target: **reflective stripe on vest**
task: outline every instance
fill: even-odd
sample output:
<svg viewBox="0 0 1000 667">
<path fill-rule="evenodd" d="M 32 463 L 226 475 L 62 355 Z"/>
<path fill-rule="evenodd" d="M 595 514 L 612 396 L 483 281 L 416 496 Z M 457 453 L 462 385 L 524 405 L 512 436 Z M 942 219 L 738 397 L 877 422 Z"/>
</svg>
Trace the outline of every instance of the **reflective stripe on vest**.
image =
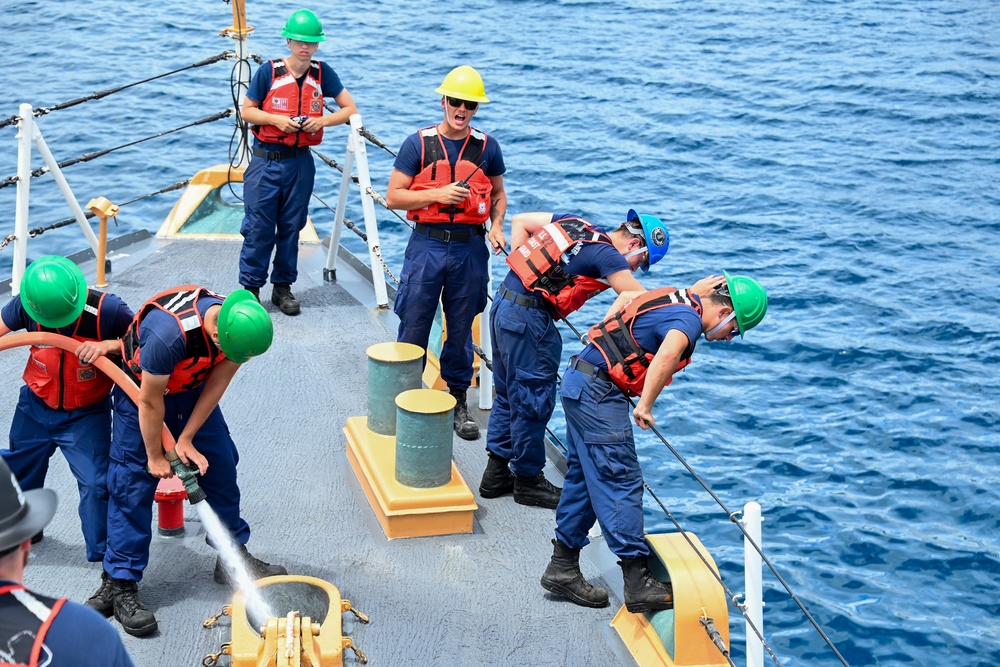
<svg viewBox="0 0 1000 667">
<path fill-rule="evenodd" d="M 27 591 L 22 585 L 0 586 L 0 665 L 11 665 L 15 667 L 37 667 L 49 664 L 52 658 L 51 653 L 44 643 L 45 636 L 65 602 L 66 598 L 55 599 L 38 596 Z"/>
<path fill-rule="evenodd" d="M 322 92 L 321 74 L 322 70 L 319 61 L 312 61 L 301 86 L 286 64 L 284 60 L 271 60 L 273 69 L 271 86 L 260 108 L 266 112 L 291 118 L 299 116 L 322 117 L 324 113 L 324 100 Z M 287 134 L 273 125 L 253 125 L 252 130 L 257 139 L 263 142 L 284 144 L 290 146 L 309 146 L 321 144 L 323 136 L 323 128 L 314 133 L 298 132 Z"/>
<path fill-rule="evenodd" d="M 201 296 L 222 297 L 196 285 L 182 285 L 159 293 L 143 304 L 133 319 L 122 341 L 123 367 L 141 385 L 140 349 L 139 345 L 142 319 L 153 309 L 158 309 L 173 316 L 182 332 L 185 340 L 186 350 L 183 360 L 176 365 L 170 375 L 166 390 L 167 394 L 182 392 L 195 388 L 203 383 L 211 371 L 225 356 L 208 337 L 202 318 L 197 309 L 197 301 Z"/>
<path fill-rule="evenodd" d="M 610 286 L 605 280 L 569 274 L 560 262 L 567 253 L 578 252 L 578 243 L 601 243 L 614 246 L 609 236 L 581 218 L 565 218 L 546 225 L 530 237 L 527 242 L 509 254 L 506 261 L 525 287 L 551 305 L 557 318 L 563 318 L 580 308 L 588 299 L 605 290 Z"/>
<path fill-rule="evenodd" d="M 414 176 L 409 189 L 415 191 L 437 188 L 459 181 L 468 179 L 470 194 L 458 205 L 447 205 L 432 203 L 425 207 L 407 212 L 407 218 L 414 222 L 429 223 L 447 222 L 473 224 L 484 224 L 490 217 L 492 184 L 481 166 L 488 135 L 472 127 L 454 166 L 449 162 L 446 147 L 435 126 L 420 130 L 422 152 L 420 172 Z"/>
<path fill-rule="evenodd" d="M 76 355 L 56 347 L 44 346 L 32 346 L 27 364 L 22 376 L 25 383 L 49 408 L 60 410 L 71 410 L 95 405 L 105 399 L 111 391 L 113 382 L 94 365 L 82 364 Z M 88 291 L 86 306 L 77 321 L 71 337 L 80 342 L 101 341 L 101 306 L 106 294 L 92 289 Z M 56 331 L 34 323 L 27 328 L 32 331 Z"/>
<path fill-rule="evenodd" d="M 635 339 L 631 329 L 638 316 L 663 307 L 680 306 L 692 308 L 701 316 L 703 307 L 692 298 L 688 290 L 678 290 L 672 287 L 664 287 L 643 293 L 626 303 L 622 309 L 589 330 L 588 337 L 605 359 L 612 382 L 628 396 L 639 396 L 642 392 L 647 370 L 656 352 L 643 349 Z M 693 341 L 683 355 L 675 371 L 680 370 L 688 365 L 695 346 Z"/>
</svg>

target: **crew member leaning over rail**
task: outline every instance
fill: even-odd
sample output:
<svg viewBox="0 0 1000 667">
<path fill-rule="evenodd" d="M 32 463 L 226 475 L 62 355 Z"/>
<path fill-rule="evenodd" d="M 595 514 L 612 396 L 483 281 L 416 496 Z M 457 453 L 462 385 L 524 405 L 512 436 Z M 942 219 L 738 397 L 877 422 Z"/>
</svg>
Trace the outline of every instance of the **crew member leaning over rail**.
<svg viewBox="0 0 1000 667">
<path fill-rule="evenodd" d="M 283 567 L 262 562 L 245 550 L 251 530 L 240 514 L 241 495 L 237 480 L 238 452 L 218 403 L 241 364 L 266 351 L 273 340 L 273 326 L 269 315 L 248 290 L 238 290 L 224 298 L 196 285 L 183 285 L 159 293 L 144 303 L 133 319 L 121 343 L 124 367 L 140 385 L 138 406 L 117 385 L 114 390 L 114 423 L 110 454 L 109 483 L 108 541 L 101 586 L 86 603 L 106 616 L 113 614 L 125 631 L 137 637 L 157 630 L 155 615 L 138 599 L 138 584 L 149 559 L 153 502 L 158 480 L 175 474 L 164 454 L 161 438 L 164 423 L 176 440 L 175 452 L 185 464 L 196 465 L 201 473 L 199 483 L 211 508 L 234 537 L 249 574 L 254 578 L 287 573 Z M 233 582 L 220 557 L 216 560 L 214 580 L 225 585 Z"/>
<path fill-rule="evenodd" d="M 133 317 L 131 309 L 117 296 L 88 288 L 84 275 L 77 265 L 65 257 L 50 255 L 38 258 L 27 267 L 22 280 L 20 294 L 5 305 L 1 312 L 0 336 L 18 330 L 55 332 L 83 342 L 77 355 L 54 347 L 32 346 L 23 375 L 24 381 L 10 430 L 9 448 L 0 452 L 24 490 L 40 489 L 44 484 L 50 458 L 58 448 L 62 451 L 79 486 L 79 512 L 88 562 L 99 562 L 104 559 L 107 534 L 108 487 L 107 482 L 111 436 L 111 380 L 91 364 L 100 356 L 120 355 L 120 339 L 125 333 Z M 40 531 L 34 538 L 35 543 L 43 538 Z"/>
<path fill-rule="evenodd" d="M 426 349 L 438 302 L 442 303 L 448 334 L 441 353 L 441 375 L 457 402 L 453 420 L 456 433 L 467 441 L 479 439 L 479 429 L 468 413 L 466 396 L 473 372 L 472 324 L 475 316 L 486 308 L 489 252 L 481 237 L 486 236 L 496 254 L 506 246 L 503 224 L 507 203 L 502 176 L 506 170 L 498 141 L 470 125 L 481 103 L 489 103 L 481 76 L 474 68 L 465 65 L 452 69 L 435 92 L 442 96 L 443 121 L 409 136 L 400 148 L 388 184 L 386 198 L 389 208 L 407 210 L 407 218 L 415 223 L 405 254 L 399 289 L 393 307 L 400 320 L 398 341 L 412 343 Z"/>
<path fill-rule="evenodd" d="M 506 260 L 511 269 L 494 298 L 490 316 L 494 386 L 496 390 L 487 433 L 488 462 L 480 486 L 480 496 L 491 499 L 513 492 L 514 501 L 521 504 L 556 509 L 561 491 L 550 483 L 543 474 L 545 429 L 554 409 L 557 377 L 563 342 L 554 322 L 576 311 L 588 300 L 610 287 L 619 293 L 646 291 L 632 273 L 640 268 L 645 272 L 667 254 L 670 234 L 662 221 L 653 215 L 641 215 L 630 209 L 623 224 L 609 234 L 577 215 L 540 212 L 514 215 L 511 236 L 513 250 Z M 710 276 L 691 288 L 698 293 L 708 293 L 721 283 L 722 277 Z"/>
<path fill-rule="evenodd" d="M 240 256 L 239 283 L 259 299 L 259 290 L 268 280 L 268 266 L 274 252 L 271 302 L 287 315 L 299 315 L 301 305 L 290 290 L 297 277 L 298 236 L 307 223 L 308 207 L 314 184 L 315 166 L 309 147 L 321 144 L 324 128 L 346 123 L 357 110 L 353 99 L 330 64 L 311 59 L 325 37 L 318 16 L 306 8 L 291 13 L 282 32 L 290 52 L 289 57 L 264 63 L 254 75 L 241 110 L 242 117 L 253 126 L 254 139 L 253 156 L 244 176 L 245 217 L 241 229 L 244 240 Z M 331 114 L 325 115 L 324 98 L 332 98 L 341 109 Z"/>
<path fill-rule="evenodd" d="M 644 430 L 655 425 L 652 405 L 676 372 L 689 364 L 698 338 L 728 341 L 761 323 L 767 308 L 766 292 L 758 282 L 745 276 L 732 276 L 724 272 L 725 285 L 702 298 L 688 290 L 665 287 L 638 294 L 623 293 L 615 302 L 612 315 L 589 330 L 590 345 L 571 360 L 560 387 L 567 427 L 567 474 L 557 512 L 553 556 L 540 581 L 543 588 L 582 606 L 601 607 L 608 605 L 608 592 L 585 581 L 579 569 L 579 554 L 596 519 L 611 550 L 617 556 L 624 575 L 624 599 L 627 610 L 634 613 L 672 608 L 672 586 L 653 578 L 648 568 L 649 549 L 644 539 L 642 471 L 638 463 L 629 416 L 629 396 L 641 396 L 631 417 Z"/>
</svg>

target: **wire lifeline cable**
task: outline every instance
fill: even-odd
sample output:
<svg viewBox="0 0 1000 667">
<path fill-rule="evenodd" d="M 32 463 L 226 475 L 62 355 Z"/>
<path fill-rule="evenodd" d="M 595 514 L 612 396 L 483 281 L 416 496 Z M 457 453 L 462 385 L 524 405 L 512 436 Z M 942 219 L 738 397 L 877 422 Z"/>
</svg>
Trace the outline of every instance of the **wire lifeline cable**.
<svg viewBox="0 0 1000 667">
<path fill-rule="evenodd" d="M 120 207 L 161 194 L 173 191 L 189 185 L 191 179 L 186 179 L 154 192 L 143 195 L 124 202 L 118 206 Z M 28 233 L 31 239 L 46 232 L 65 227 L 70 225 L 77 221 L 75 217 L 71 217 L 44 227 L 32 228 Z M 15 234 L 11 234 L 0 241 L 0 250 L 4 249 L 13 241 L 17 238 Z M 97 216 L 91 210 L 84 213 L 85 219 L 89 220 Z"/>
<path fill-rule="evenodd" d="M 34 117 L 39 117 L 53 111 L 65 109 L 88 101 L 97 100 L 110 95 L 141 84 L 146 83 L 194 68 L 202 67 L 227 58 L 231 52 L 226 51 L 193 64 L 145 79 L 113 88 L 95 92 L 85 96 L 47 107 L 33 108 L 32 113 Z M 15 124 L 20 120 L 20 115 L 14 115 L 0 122 L 0 128 Z"/>
<path fill-rule="evenodd" d="M 736 513 L 732 512 L 719 497 L 695 471 L 686 460 L 666 439 L 655 425 L 650 425 L 650 429 L 661 441 L 685 468 L 727 514 L 732 522 L 736 525 L 743 534 L 745 538 L 759 555 L 795 603 L 845 667 L 850 667 L 846 660 L 798 598 L 770 560 L 762 550 L 736 518 Z M 633 409 L 637 406 L 631 397 L 626 396 Z M 661 507 L 667 515 L 671 516 L 662 503 L 656 498 Z M 643 481 L 644 486 L 652 493 L 651 488 Z M 672 522 L 679 526 L 671 517 Z"/>
<path fill-rule="evenodd" d="M 60 169 L 83 162 L 87 162 L 115 151 L 134 146 L 153 139 L 158 138 L 192 127 L 220 120 L 233 114 L 233 109 L 226 110 L 173 129 L 168 130 L 111 148 L 85 154 L 73 159 L 66 160 L 57 164 Z M 4 188 L 16 183 L 20 178 L 15 175 L 0 181 L 0 189 Z M 45 166 L 31 171 L 31 177 L 36 178 L 49 172 L 49 167 Z"/>
</svg>

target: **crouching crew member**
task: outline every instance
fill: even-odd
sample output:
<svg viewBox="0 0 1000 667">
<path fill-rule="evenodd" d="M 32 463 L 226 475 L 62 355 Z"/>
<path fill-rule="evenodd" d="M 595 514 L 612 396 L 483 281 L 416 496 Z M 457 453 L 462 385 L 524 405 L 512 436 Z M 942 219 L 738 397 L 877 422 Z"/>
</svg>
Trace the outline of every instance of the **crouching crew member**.
<svg viewBox="0 0 1000 667">
<path fill-rule="evenodd" d="M 503 224 L 507 201 L 503 183 L 505 168 L 498 141 L 469 125 L 480 104 L 488 102 L 480 73 L 470 66 L 459 66 L 450 72 L 436 91 L 440 95 L 444 121 L 407 137 L 400 149 L 387 188 L 386 200 L 390 208 L 407 210 L 407 218 L 415 223 L 406 251 L 394 309 L 400 320 L 397 341 L 412 343 L 426 349 L 439 300 L 443 308 L 448 333 L 440 356 L 441 376 L 458 402 L 454 414 L 455 433 L 466 440 L 478 440 L 480 430 L 468 413 L 466 398 L 473 374 L 472 324 L 475 316 L 484 310 L 487 300 L 489 250 L 483 240 L 489 223 L 488 240 L 497 254 L 505 247 Z"/>
<path fill-rule="evenodd" d="M 641 396 L 631 417 L 644 431 L 655 424 L 651 406 L 676 372 L 689 364 L 698 338 L 728 341 L 761 323 L 768 305 L 764 288 L 751 278 L 724 273 L 725 285 L 706 297 L 669 287 L 648 291 L 629 301 L 620 296 L 615 305 L 622 308 L 589 331 L 590 344 L 571 360 L 560 391 L 567 424 L 567 476 L 557 511 L 553 556 L 541 579 L 542 587 L 579 605 L 602 608 L 608 604 L 608 592 L 585 581 L 579 569 L 579 550 L 588 543 L 588 533 L 596 519 L 611 551 L 618 556 L 624 577 L 624 599 L 627 610 L 634 613 L 672 608 L 672 585 L 653 579 L 646 562 L 650 552 L 644 538 L 642 471 L 638 463 L 629 416 L 628 396 Z"/>
<path fill-rule="evenodd" d="M 120 355 L 120 339 L 134 316 L 128 306 L 115 295 L 88 289 L 84 275 L 77 265 L 65 257 L 50 255 L 38 258 L 27 267 L 22 280 L 20 294 L 3 307 L 0 335 L 22 329 L 33 332 L 46 331 L 70 337 L 82 343 L 76 355 L 56 347 L 32 346 L 23 375 L 24 382 L 11 426 L 9 448 L 0 452 L 22 487 L 28 490 L 42 488 L 50 459 L 58 447 L 62 451 L 79 486 L 79 512 L 88 562 L 100 562 L 104 558 L 107 533 L 108 490 L 107 486 L 108 456 L 111 438 L 111 380 L 91 364 L 100 356 Z M 33 537 L 37 543 L 43 535 L 39 533 Z"/>
<path fill-rule="evenodd" d="M 103 618 L 87 607 L 63 598 L 56 599 L 40 595 L 24 587 L 24 574 L 31 549 L 31 537 L 41 532 L 53 517 L 57 506 L 56 494 L 48 489 L 21 490 L 14 476 L 4 462 L 0 459 L 0 665 L 46 667 L 133 667 L 133 662 L 122 644 L 120 636 Z"/>
<path fill-rule="evenodd" d="M 196 285 L 183 285 L 157 294 L 141 306 L 122 341 L 123 364 L 140 386 L 138 407 L 118 386 L 114 391 L 115 413 L 108 480 L 110 493 L 107 549 L 100 587 L 86 604 L 107 616 L 113 614 L 127 633 L 137 636 L 149 634 L 158 628 L 154 615 L 138 598 L 138 585 L 149 558 L 153 501 L 158 479 L 171 477 L 174 473 L 162 448 L 161 433 L 164 422 L 176 440 L 176 452 L 184 463 L 198 466 L 200 484 L 212 509 L 233 536 L 252 578 L 285 574 L 285 568 L 260 561 L 245 550 L 251 530 L 240 514 L 240 490 L 237 481 L 238 452 L 218 403 L 241 364 L 269 349 L 274 332 L 269 315 L 248 290 L 238 290 L 224 298 Z M 218 583 L 232 583 L 221 559 L 217 559 L 214 576 Z"/>
</svg>

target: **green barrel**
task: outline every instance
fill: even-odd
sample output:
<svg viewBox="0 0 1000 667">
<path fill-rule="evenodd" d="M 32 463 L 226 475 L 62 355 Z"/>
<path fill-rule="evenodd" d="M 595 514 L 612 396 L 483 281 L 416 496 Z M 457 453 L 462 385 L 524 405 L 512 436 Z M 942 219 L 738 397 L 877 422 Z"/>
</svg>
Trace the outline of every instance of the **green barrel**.
<svg viewBox="0 0 1000 667">
<path fill-rule="evenodd" d="M 396 398 L 397 413 L 395 478 L 400 483 L 411 487 L 426 488 L 443 486 L 451 482 L 453 437 L 453 415 L 456 399 L 448 393 L 427 389 L 415 389 L 400 393 Z"/>
<path fill-rule="evenodd" d="M 366 353 L 368 357 L 368 388 L 367 421 L 368 428 L 375 433 L 392 436 L 396 433 L 396 409 L 395 399 L 401 392 L 422 387 L 423 351 L 417 344 L 390 342 L 376 344 L 367 348 Z"/>
</svg>

